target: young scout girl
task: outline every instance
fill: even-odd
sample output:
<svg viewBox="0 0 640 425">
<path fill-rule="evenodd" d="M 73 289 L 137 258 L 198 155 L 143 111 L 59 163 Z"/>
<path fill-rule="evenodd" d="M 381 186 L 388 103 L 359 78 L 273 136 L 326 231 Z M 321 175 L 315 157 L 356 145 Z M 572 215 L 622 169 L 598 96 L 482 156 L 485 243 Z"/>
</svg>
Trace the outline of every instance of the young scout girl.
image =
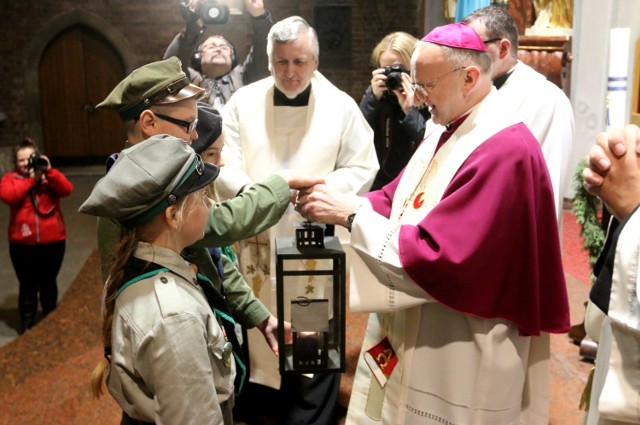
<svg viewBox="0 0 640 425">
<path fill-rule="evenodd" d="M 203 162 L 212 164 L 218 167 L 224 166 L 224 162 L 222 158 L 222 152 L 224 145 L 224 134 L 222 128 L 222 118 L 219 112 L 214 108 L 207 104 L 202 102 L 198 102 L 198 122 L 196 128 L 198 134 L 198 138 L 192 141 L 191 146 L 195 152 L 201 155 Z M 223 264 L 221 260 L 221 255 L 225 256 L 238 268 L 237 258 L 231 246 L 224 246 L 219 248 L 215 247 L 209 248 L 210 253 L 219 270 L 219 276 L 224 277 Z M 207 189 L 210 198 L 218 203 L 220 199 L 216 191 L 215 182 L 211 182 Z"/>
<path fill-rule="evenodd" d="M 98 182 L 89 197 L 80 208 L 81 212 L 114 219 L 123 224 L 123 233 L 105 290 L 103 318 L 103 337 L 106 358 L 96 369 L 92 378 L 92 390 L 99 397 L 105 375 L 108 390 L 123 410 L 123 424 L 157 423 L 170 424 L 232 424 L 231 414 L 236 366 L 231 342 L 234 324 L 228 313 L 224 299 L 207 279 L 197 273 L 195 267 L 180 256 L 182 250 L 202 237 L 210 202 L 205 188 L 215 179 L 220 169 L 206 163 L 182 140 L 166 135 L 156 136 L 123 151 L 107 175 Z"/>
</svg>

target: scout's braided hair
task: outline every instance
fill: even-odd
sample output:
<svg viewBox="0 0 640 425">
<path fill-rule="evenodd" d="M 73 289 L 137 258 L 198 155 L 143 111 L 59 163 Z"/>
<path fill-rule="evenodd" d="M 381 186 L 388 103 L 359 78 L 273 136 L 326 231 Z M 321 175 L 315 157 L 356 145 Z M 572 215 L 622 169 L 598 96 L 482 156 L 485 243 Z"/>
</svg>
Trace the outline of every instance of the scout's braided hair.
<svg viewBox="0 0 640 425">
<path fill-rule="evenodd" d="M 102 341 L 105 348 L 105 356 L 95 368 L 91 375 L 90 384 L 91 391 L 95 398 L 99 398 L 102 394 L 102 384 L 104 381 L 107 367 L 110 361 L 110 355 L 109 350 L 111 346 L 112 323 L 115 304 L 115 295 L 120 287 L 125 283 L 123 279 L 126 265 L 132 258 L 139 240 L 138 232 L 138 228 L 123 228 L 120 241 L 116 249 L 115 260 L 110 270 L 110 274 L 104 292 L 104 304 L 102 310 Z"/>
</svg>

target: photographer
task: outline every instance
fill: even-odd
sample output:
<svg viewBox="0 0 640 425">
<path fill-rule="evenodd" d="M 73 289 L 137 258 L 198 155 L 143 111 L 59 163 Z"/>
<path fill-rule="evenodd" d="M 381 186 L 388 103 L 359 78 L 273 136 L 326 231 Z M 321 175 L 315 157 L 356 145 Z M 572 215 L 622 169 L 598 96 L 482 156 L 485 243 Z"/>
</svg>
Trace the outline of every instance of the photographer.
<svg viewBox="0 0 640 425">
<path fill-rule="evenodd" d="M 15 170 L 6 174 L 0 181 L 0 199 L 10 206 L 10 218 L 8 231 L 10 256 L 19 282 L 19 308 L 23 332 L 30 329 L 35 323 L 38 301 L 39 297 L 43 317 L 56 308 L 58 293 L 56 278 L 61 266 L 65 250 L 66 231 L 59 200 L 71 194 L 73 186 L 61 172 L 51 167 L 49 159 L 38 152 L 35 142 L 31 138 L 26 138 L 15 147 Z"/>
<path fill-rule="evenodd" d="M 272 25 L 271 14 L 265 10 L 263 0 L 245 0 L 246 11 L 251 15 L 252 37 L 252 45 L 248 54 L 243 63 L 239 63 L 234 46 L 221 35 L 211 35 L 198 45 L 200 39 L 206 28 L 205 23 L 225 23 L 228 11 L 225 6 L 215 2 L 199 0 L 192 0 L 181 5 L 187 28 L 175 37 L 165 52 L 164 59 L 174 56 L 178 57 L 182 63 L 184 71 L 193 83 L 205 89 L 206 93 L 205 101 L 220 110 L 235 91 L 244 85 L 269 76 L 266 48 L 266 37 Z M 217 19 L 202 18 L 210 8 L 219 9 L 221 13 Z"/>
<path fill-rule="evenodd" d="M 413 96 L 412 81 L 409 74 L 410 60 L 417 41 L 413 36 L 403 32 L 395 32 L 387 35 L 374 49 L 371 58 L 372 64 L 377 68 L 372 73 L 371 85 L 367 89 L 360 103 L 360 109 L 374 132 L 374 142 L 380 167 L 373 184 L 370 190 L 377 190 L 392 181 L 404 167 L 424 137 L 425 123 L 431 116 L 426 109 L 421 110 L 413 106 Z"/>
</svg>

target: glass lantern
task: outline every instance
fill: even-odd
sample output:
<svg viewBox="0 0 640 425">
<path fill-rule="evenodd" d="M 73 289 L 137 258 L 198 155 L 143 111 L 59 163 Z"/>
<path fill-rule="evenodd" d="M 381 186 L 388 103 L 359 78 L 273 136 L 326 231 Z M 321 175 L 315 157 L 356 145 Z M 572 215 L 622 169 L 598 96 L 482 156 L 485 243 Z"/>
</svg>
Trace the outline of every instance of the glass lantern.
<svg viewBox="0 0 640 425">
<path fill-rule="evenodd" d="M 345 371 L 345 319 L 346 307 L 345 294 L 346 284 L 345 253 L 337 237 L 325 237 L 323 226 L 308 223 L 304 223 L 296 229 L 296 238 L 288 237 L 275 238 L 278 334 L 280 373 L 340 373 Z M 285 321 L 291 324 L 292 338 L 285 342 Z"/>
</svg>

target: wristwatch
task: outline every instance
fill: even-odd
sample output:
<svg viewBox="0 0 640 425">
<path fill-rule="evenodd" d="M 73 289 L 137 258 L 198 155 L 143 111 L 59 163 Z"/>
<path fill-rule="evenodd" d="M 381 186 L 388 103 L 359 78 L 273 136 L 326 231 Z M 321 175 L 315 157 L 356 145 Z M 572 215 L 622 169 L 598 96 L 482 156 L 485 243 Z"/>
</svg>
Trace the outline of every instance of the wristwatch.
<svg viewBox="0 0 640 425">
<path fill-rule="evenodd" d="M 356 215 L 356 213 L 354 212 L 347 217 L 347 228 L 350 233 L 352 229 L 352 225 Z"/>
</svg>

